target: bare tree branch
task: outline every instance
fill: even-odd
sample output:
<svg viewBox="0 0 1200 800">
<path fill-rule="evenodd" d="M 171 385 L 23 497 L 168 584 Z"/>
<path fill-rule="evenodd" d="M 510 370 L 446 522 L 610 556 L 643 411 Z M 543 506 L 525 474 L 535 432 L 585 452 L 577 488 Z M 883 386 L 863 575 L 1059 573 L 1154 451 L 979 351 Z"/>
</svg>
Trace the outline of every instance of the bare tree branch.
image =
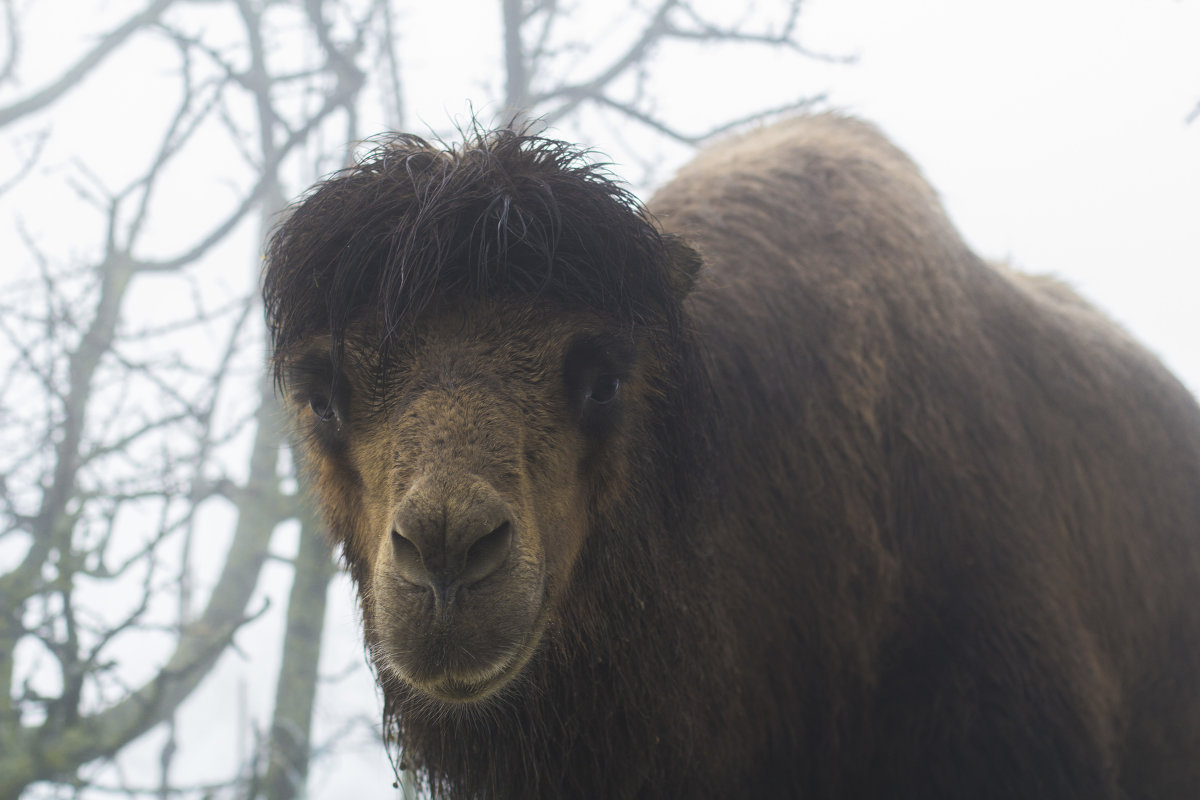
<svg viewBox="0 0 1200 800">
<path fill-rule="evenodd" d="M 678 6 L 680 0 L 663 0 L 635 42 L 603 71 L 589 80 L 582 83 L 557 87 L 532 97 L 530 105 L 540 105 L 551 100 L 564 99 L 563 103 L 557 108 L 542 115 L 548 124 L 553 125 L 576 110 L 581 103 L 602 93 L 606 87 L 631 68 L 646 58 L 654 45 L 668 28 L 667 21 L 669 13 Z"/>
<path fill-rule="evenodd" d="M 38 162 L 45 145 L 49 138 L 49 131 L 43 130 L 37 132 L 33 137 L 33 145 L 28 148 L 28 152 L 19 159 L 21 166 L 15 174 L 0 184 L 0 195 L 4 194 L 23 180 L 33 169 Z"/>
<path fill-rule="evenodd" d="M 391 121 L 391 127 L 399 128 L 405 116 L 404 96 L 400 74 L 399 61 L 394 44 L 397 40 L 394 16 L 390 0 L 379 0 L 383 22 L 383 51 L 388 68 L 387 74 L 389 83 L 388 89 L 384 95 L 390 104 L 390 108 L 385 118 Z"/>
<path fill-rule="evenodd" d="M 65 71 L 57 80 L 27 97 L 0 109 L 0 128 L 48 106 L 77 85 L 136 32 L 156 21 L 175 0 L 153 0 L 143 11 L 131 17 L 116 29 L 104 36 L 96 46 Z"/>
<path fill-rule="evenodd" d="M 681 13 L 691 24 L 691 28 L 680 25 L 668 25 L 663 35 L 671 38 L 704 42 L 739 43 L 791 50 L 812 59 L 829 63 L 845 64 L 854 61 L 852 57 L 836 56 L 811 50 L 801 45 L 796 36 L 802 4 L 801 0 L 789 0 L 787 17 L 778 30 L 748 31 L 739 25 L 718 25 L 707 20 L 691 4 L 680 5 Z"/>
<path fill-rule="evenodd" d="M 676 141 L 691 145 L 698 145 L 708 140 L 735 129 L 770 119 L 783 114 L 796 112 L 825 101 L 825 95 L 822 94 L 788 103 L 734 119 L 708 129 L 698 134 L 686 134 L 637 109 L 632 105 L 613 100 L 603 95 L 596 95 L 588 98 L 598 104 L 612 108 L 624 115 Z"/>
<path fill-rule="evenodd" d="M 504 105 L 506 117 L 523 113 L 532 105 L 530 95 L 528 64 L 522 41 L 522 28 L 526 18 L 523 0 L 502 0 L 505 70 L 506 79 Z"/>
<path fill-rule="evenodd" d="M 3 0 L 4 31 L 7 31 L 6 54 L 3 63 L 0 67 L 0 84 L 9 81 L 13 76 L 17 62 L 19 61 L 21 42 L 19 31 L 19 25 L 16 13 L 14 0 Z"/>
<path fill-rule="evenodd" d="M 536 74 L 540 71 L 542 59 L 548 55 L 550 38 L 556 24 L 560 18 L 560 12 L 558 0 L 541 0 L 532 7 L 525 20 L 526 24 L 530 23 L 535 15 L 540 13 L 542 17 L 541 27 L 534 38 L 535 43 L 529 50 L 528 62 L 529 66 L 529 72 Z"/>
<path fill-rule="evenodd" d="M 334 573 L 333 558 L 320 526 L 310 511 L 302 517 L 299 551 L 293 563 L 294 571 L 293 583 L 289 599 L 282 661 L 276 689 L 275 710 L 271 729 L 269 763 L 265 783 L 267 800 L 290 800 L 303 794 L 312 746 L 310 739 L 318 674 L 318 666 L 328 587 Z"/>
<path fill-rule="evenodd" d="M 271 382 L 265 374 L 257 387 L 260 400 L 248 483 L 235 491 L 224 491 L 237 503 L 239 513 L 232 544 L 206 608 L 195 622 L 181 624 L 173 653 L 160 673 L 140 687 L 122 687 L 118 703 L 87 717 L 79 713 L 83 680 L 97 676 L 100 653 L 116 636 L 135 628 L 156 592 L 149 582 L 157 572 L 152 553 L 179 524 L 168 520 L 169 501 L 160 503 L 159 534 L 133 557 L 139 562 L 151 558 L 138 603 L 123 620 L 97 632 L 89 648 L 83 648 L 71 589 L 73 576 L 90 572 L 83 562 L 95 548 L 80 550 L 74 540 L 81 519 L 67 504 L 90 502 L 79 491 L 80 470 L 198 414 L 200 409 L 160 375 L 161 368 L 124 359 L 114 347 L 125 295 L 138 276 L 152 272 L 173 272 L 196 261 L 226 236 L 252 210 L 268 202 L 262 218 L 268 220 L 283 203 L 277 171 L 291 151 L 309 139 L 331 113 L 351 109 L 364 77 L 324 36 L 327 56 L 338 76 L 319 108 L 277 143 L 275 133 L 283 124 L 272 103 L 273 77 L 266 66 L 259 12 L 244 0 L 238 3 L 253 51 L 252 67 L 240 85 L 252 87 L 259 107 L 261 158 L 257 181 L 228 216 L 197 243 L 175 258 L 154 262 L 137 259 L 132 253 L 147 218 L 155 185 L 167 164 L 181 152 L 221 91 L 218 83 L 208 99 L 197 105 L 195 87 L 188 82 L 188 48 L 182 47 L 182 99 L 148 171 L 126 191 L 108 199 L 105 256 L 96 269 L 99 278 L 93 314 L 68 357 L 61 395 L 56 380 L 47 379 L 47 388 L 60 395 L 63 419 L 58 421 L 52 472 L 36 515 L 32 517 L 33 543 L 18 568 L 0 576 L 0 649 L 8 666 L 0 675 L 10 686 L 13 646 L 29 632 L 19 614 L 27 599 L 53 592 L 64 628 L 45 628 L 40 638 L 57 660 L 64 688 L 58 697 L 43 699 L 30 690 L 23 693 L 26 702 L 36 701 L 46 709 L 45 721 L 35 726 L 20 725 L 5 691 L 0 720 L 0 797 L 8 798 L 33 780 L 70 776 L 85 762 L 113 756 L 127 742 L 170 716 L 208 672 L 247 618 L 244 612 L 267 554 L 269 534 L 286 511 L 275 474 L 281 440 Z M 96 389 L 95 378 L 102 359 L 127 375 L 143 374 L 163 397 L 173 398 L 181 411 L 151 419 L 103 443 L 88 441 L 87 415 Z M 139 189 L 138 207 L 130 221 L 120 215 L 121 201 Z M 140 492 L 106 490 L 114 509 L 138 497 Z M 145 490 L 144 499 L 167 498 L 174 489 L 166 483 Z M 56 584 L 47 585 L 42 576 L 57 552 Z M 115 512 L 98 546 L 105 547 L 112 537 Z M 131 560 L 105 572 L 119 574 L 135 562 Z"/>
</svg>

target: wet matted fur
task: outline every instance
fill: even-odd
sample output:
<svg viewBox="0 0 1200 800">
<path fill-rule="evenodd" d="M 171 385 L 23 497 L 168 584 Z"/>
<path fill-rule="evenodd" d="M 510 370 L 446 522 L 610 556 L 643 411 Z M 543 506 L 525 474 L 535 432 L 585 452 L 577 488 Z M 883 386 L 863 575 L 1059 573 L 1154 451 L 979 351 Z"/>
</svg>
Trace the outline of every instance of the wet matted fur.
<svg viewBox="0 0 1200 800">
<path fill-rule="evenodd" d="M 457 798 L 1196 798 L 1200 792 L 1200 411 L 1189 394 L 1142 348 L 1063 285 L 981 262 L 962 242 L 914 165 L 868 125 L 830 114 L 792 119 L 709 148 L 652 199 L 651 216 L 580 149 L 512 130 L 472 134 L 450 149 L 400 135 L 313 189 L 283 221 L 270 244 L 264 287 L 278 373 L 311 485 L 360 591 L 365 635 L 385 698 L 385 727 L 434 796 Z"/>
</svg>

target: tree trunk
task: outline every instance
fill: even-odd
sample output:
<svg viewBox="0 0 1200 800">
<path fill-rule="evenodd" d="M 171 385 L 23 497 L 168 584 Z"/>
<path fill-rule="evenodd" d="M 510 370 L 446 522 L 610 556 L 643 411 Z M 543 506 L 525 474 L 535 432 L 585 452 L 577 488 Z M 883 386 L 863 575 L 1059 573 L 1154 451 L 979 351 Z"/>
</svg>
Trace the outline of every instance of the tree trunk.
<svg viewBox="0 0 1200 800">
<path fill-rule="evenodd" d="M 275 706 L 270 738 L 270 754 L 265 786 L 266 800 L 289 800 L 303 796 L 311 748 L 311 723 L 318 682 L 318 669 L 328 586 L 334 573 L 332 554 L 320 527 L 307 512 L 302 519 L 299 548 L 294 564 L 294 579 L 289 599 L 282 660 L 278 679 Z"/>
</svg>

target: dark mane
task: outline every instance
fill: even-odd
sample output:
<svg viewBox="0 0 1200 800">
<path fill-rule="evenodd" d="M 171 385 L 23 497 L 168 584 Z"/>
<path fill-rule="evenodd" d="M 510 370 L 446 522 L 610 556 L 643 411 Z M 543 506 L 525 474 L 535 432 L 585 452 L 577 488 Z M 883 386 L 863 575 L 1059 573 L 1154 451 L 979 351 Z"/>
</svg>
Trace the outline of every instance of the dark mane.
<svg viewBox="0 0 1200 800">
<path fill-rule="evenodd" d="M 325 179 L 299 201 L 275 231 L 269 244 L 263 291 L 275 353 L 283 353 L 313 334 L 329 333 L 334 353 L 338 352 L 350 320 L 378 319 L 385 339 L 408 326 L 440 298 L 489 297 L 534 297 L 553 300 L 564 306 L 604 312 L 622 320 L 673 322 L 678 312 L 668 277 L 660 267 L 665 244 L 637 200 L 583 149 L 518 130 L 481 131 L 474 128 L 458 144 L 441 149 L 414 135 L 398 134 L 383 139 L 356 164 Z"/>
</svg>

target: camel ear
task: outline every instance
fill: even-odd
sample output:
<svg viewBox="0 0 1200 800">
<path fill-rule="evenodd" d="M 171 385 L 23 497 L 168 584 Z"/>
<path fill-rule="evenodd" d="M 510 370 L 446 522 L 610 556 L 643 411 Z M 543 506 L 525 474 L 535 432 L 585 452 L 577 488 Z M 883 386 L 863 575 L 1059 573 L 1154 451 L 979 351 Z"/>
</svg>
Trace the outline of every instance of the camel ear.
<svg viewBox="0 0 1200 800">
<path fill-rule="evenodd" d="M 665 245 L 668 258 L 668 269 L 670 278 L 676 297 L 682 301 L 695 285 L 703 260 L 699 252 L 682 238 L 674 234 L 666 233 L 661 236 Z"/>
</svg>

